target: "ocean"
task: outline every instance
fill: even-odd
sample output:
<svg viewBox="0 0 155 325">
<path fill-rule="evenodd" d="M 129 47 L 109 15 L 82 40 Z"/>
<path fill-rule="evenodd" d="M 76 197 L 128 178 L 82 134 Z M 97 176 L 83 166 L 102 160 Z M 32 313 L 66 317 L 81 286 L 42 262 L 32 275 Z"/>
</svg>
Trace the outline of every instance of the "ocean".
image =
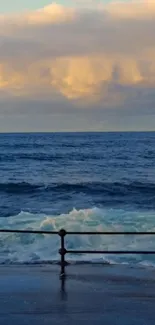
<svg viewBox="0 0 155 325">
<path fill-rule="evenodd" d="M 57 230 L 61 228 L 72 231 L 155 231 L 155 133 L 138 133 L 43 133 L 21 134 L 0 134 L 0 229 L 12 229 Z M 0 264 L 21 263 L 48 263 L 59 260 L 58 250 L 60 245 L 60 240 L 58 236 L 26 234 L 0 234 Z M 99 236 L 66 236 L 66 245 L 68 249 L 95 249 L 110 250 L 114 249 L 145 250 L 155 250 L 155 236 Z M 146 266 L 155 266 L 155 255 L 149 255 L 92 255 L 71 255 L 66 258 L 71 262 L 88 262 L 123 263 Z"/>
</svg>

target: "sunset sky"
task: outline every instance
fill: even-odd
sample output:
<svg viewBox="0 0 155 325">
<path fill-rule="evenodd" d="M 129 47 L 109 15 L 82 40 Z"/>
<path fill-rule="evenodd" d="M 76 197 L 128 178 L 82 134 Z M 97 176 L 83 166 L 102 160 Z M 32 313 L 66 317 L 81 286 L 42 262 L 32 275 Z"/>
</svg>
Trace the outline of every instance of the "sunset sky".
<svg viewBox="0 0 155 325">
<path fill-rule="evenodd" d="M 73 0 L 52 2 L 47 0 L 0 0 L 0 132 L 45 131 L 138 131 L 155 130 L 155 1 L 131 1 Z"/>
</svg>

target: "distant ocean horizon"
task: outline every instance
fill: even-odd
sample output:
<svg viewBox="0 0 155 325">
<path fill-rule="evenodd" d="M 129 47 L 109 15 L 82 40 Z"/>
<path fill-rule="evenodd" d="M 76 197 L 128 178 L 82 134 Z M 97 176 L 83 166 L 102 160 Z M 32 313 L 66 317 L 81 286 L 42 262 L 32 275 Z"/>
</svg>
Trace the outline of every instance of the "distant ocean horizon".
<svg viewBox="0 0 155 325">
<path fill-rule="evenodd" d="M 97 130 L 95 131 L 91 130 L 93 131 L 86 130 L 80 131 L 82 130 L 72 131 L 69 130 L 65 131 L 52 131 L 52 130 L 50 131 L 17 131 L 13 131 L 7 132 L 9 131 L 3 132 L 0 131 L 1 136 L 2 135 L 11 134 L 19 135 L 17 134 L 54 134 L 74 134 L 81 133 L 85 134 L 89 133 L 92 134 L 97 133 L 95 134 L 108 133 L 141 133 L 155 133 L 155 130 L 122 130 L 106 131 L 108 130 L 97 131 Z"/>
<path fill-rule="evenodd" d="M 14 229 L 57 230 L 63 227 L 67 230 L 72 230 L 82 231 L 86 230 L 99 231 L 155 231 L 155 131 L 145 131 L 89 132 L 66 132 L 54 132 L 0 133 L 0 228 Z M 0 264 L 17 263 L 46 263 L 58 260 L 59 238 L 52 236 L 37 235 L 1 234 L 0 239 Z M 70 237 L 66 238 L 67 247 L 71 249 L 107 249 L 154 250 L 155 246 L 155 237 L 149 235 L 141 237 L 131 236 L 127 238 L 123 236 L 110 236 Z M 97 257 L 84 255 L 68 256 L 69 261 L 94 262 L 99 261 L 109 263 L 125 263 L 149 266 L 155 266 L 155 255 L 146 256 L 140 255 L 121 256 L 101 255 Z"/>
</svg>

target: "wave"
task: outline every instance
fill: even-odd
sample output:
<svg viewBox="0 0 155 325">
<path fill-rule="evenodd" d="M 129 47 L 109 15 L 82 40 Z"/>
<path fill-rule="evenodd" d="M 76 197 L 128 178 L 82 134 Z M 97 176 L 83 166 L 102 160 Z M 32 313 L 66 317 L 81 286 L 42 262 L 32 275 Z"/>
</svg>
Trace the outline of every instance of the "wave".
<svg viewBox="0 0 155 325">
<path fill-rule="evenodd" d="M 71 193 L 69 192 L 79 193 L 79 192 L 92 195 L 99 194 L 114 196 L 128 196 L 132 194 L 137 194 L 154 195 L 155 189 L 155 183 L 145 182 L 134 182 L 121 182 L 92 182 L 70 183 L 53 183 L 48 185 L 42 184 L 34 184 L 26 182 L 22 182 L 14 183 L 15 182 L 0 183 L 0 192 L 12 193 L 18 193 L 22 194 L 36 192 L 40 191 L 49 192 L 64 192 Z"/>
<path fill-rule="evenodd" d="M 155 189 L 155 183 L 129 182 L 131 183 L 111 182 L 88 182 L 86 183 L 77 183 L 73 184 L 69 183 L 56 184 L 51 187 L 51 186 L 47 187 L 47 189 L 54 189 L 59 191 L 63 190 L 76 191 L 80 192 L 96 194 L 100 193 L 114 195 L 127 195 L 133 192 L 146 193 L 144 194 L 154 193 Z"/>
<path fill-rule="evenodd" d="M 30 153 L 14 153 L 9 154 L 2 154 L 0 157 L 0 161 L 3 162 L 7 162 L 21 160 L 26 160 L 43 161 L 51 161 L 60 160 L 64 160 L 64 155 L 52 154 L 54 155 L 50 154 L 51 155 L 44 153 L 43 154 L 37 153 L 34 154 Z M 66 155 L 65 153 L 65 158 L 71 159 L 70 158 L 70 154 Z"/>
<path fill-rule="evenodd" d="M 28 182 L 23 182 L 17 183 L 10 182 L 6 183 L 0 183 L 0 192 L 4 192 L 14 194 L 14 193 L 18 193 L 22 194 L 35 192 L 36 191 L 40 189 L 41 187 L 41 186 L 33 184 L 27 183 Z"/>
<path fill-rule="evenodd" d="M 35 152 L 35 153 L 28 152 L 26 153 L 20 152 L 1 154 L 0 157 L 0 162 L 7 162 L 21 160 L 25 160 L 44 161 L 49 161 L 47 162 L 63 160 L 64 162 L 64 158 L 67 161 L 71 159 L 71 155 L 70 151 L 69 151 L 70 147 L 67 147 L 68 151 L 69 152 L 59 153 L 48 154 L 44 152 L 43 153 L 39 153 Z M 91 152 L 86 154 L 82 153 L 81 152 L 80 157 L 82 161 L 86 159 L 86 160 L 90 159 L 91 160 L 96 160 L 100 159 L 100 155 L 95 154 L 91 154 L 93 153 Z M 72 152 L 72 159 L 73 157 L 76 161 L 77 159 L 77 153 Z"/>
<path fill-rule="evenodd" d="M 64 227 L 67 231 L 113 231 L 154 231 L 155 227 L 155 212 L 141 212 L 135 211 L 133 212 L 120 209 L 101 209 L 95 208 L 76 210 L 75 208 L 67 214 L 55 215 L 34 214 L 22 211 L 21 213 L 13 217 L 5 218 L 0 218 L 0 229 L 25 229 L 57 231 Z M 3 234 L 0 234 L 0 264 L 17 263 L 28 263 L 32 264 L 45 263 L 54 263 L 59 261 L 60 257 L 58 253 L 60 246 L 60 239 L 58 235 L 44 235 L 11 233 Z M 70 235 L 65 237 L 65 244 L 67 249 L 88 250 L 124 250 L 154 250 L 155 244 L 155 237 L 150 235 L 142 236 L 117 236 L 111 235 L 107 236 L 99 235 L 95 236 L 83 235 L 76 236 Z M 142 255 L 110 255 L 99 254 L 98 256 L 81 254 L 66 255 L 66 260 L 70 262 L 89 263 L 123 263 L 149 265 L 155 265 L 155 256 L 152 255 L 147 257 Z"/>
</svg>

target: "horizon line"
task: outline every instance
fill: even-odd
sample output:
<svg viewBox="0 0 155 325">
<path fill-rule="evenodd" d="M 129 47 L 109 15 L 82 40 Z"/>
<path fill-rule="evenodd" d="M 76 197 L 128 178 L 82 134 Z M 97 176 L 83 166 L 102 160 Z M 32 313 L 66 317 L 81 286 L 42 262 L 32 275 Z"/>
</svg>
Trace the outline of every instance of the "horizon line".
<svg viewBox="0 0 155 325">
<path fill-rule="evenodd" d="M 1 132 L 0 130 L 0 134 L 48 134 L 53 133 L 57 134 L 64 133 L 155 133 L 155 130 L 122 130 L 106 131 L 88 131 L 82 130 L 84 131 L 7 131 Z"/>
</svg>

